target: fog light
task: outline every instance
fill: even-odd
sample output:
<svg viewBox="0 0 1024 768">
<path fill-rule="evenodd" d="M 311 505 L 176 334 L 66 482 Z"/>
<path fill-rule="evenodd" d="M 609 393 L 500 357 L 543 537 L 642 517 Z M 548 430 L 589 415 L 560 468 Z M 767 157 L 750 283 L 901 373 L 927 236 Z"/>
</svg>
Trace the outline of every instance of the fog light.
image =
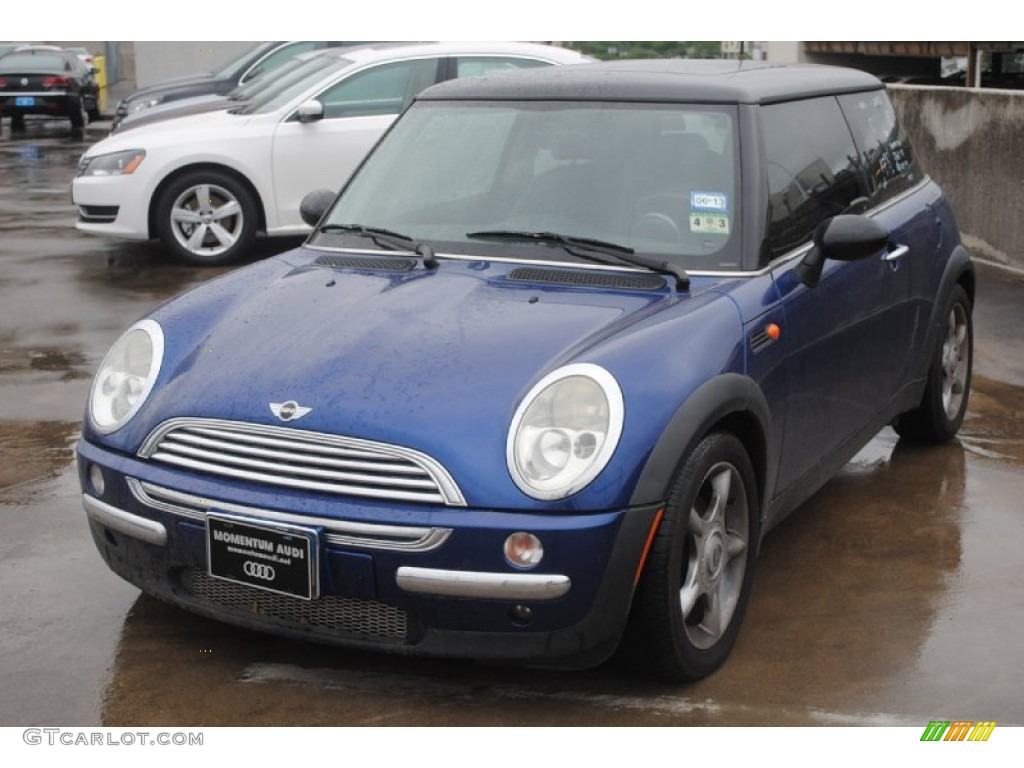
<svg viewBox="0 0 1024 768">
<path fill-rule="evenodd" d="M 97 465 L 93 464 L 89 466 L 88 475 L 89 483 L 95 496 L 99 497 L 103 496 L 105 489 L 105 482 L 101 468 Z"/>
<path fill-rule="evenodd" d="M 518 624 L 526 625 L 532 620 L 532 610 L 529 606 L 518 604 L 511 609 L 510 613 L 512 620 Z"/>
<path fill-rule="evenodd" d="M 538 538 L 531 533 L 523 532 L 516 532 L 507 538 L 504 545 L 504 554 L 507 561 L 512 567 L 527 569 L 532 568 L 541 562 L 544 553 L 542 544 Z"/>
</svg>

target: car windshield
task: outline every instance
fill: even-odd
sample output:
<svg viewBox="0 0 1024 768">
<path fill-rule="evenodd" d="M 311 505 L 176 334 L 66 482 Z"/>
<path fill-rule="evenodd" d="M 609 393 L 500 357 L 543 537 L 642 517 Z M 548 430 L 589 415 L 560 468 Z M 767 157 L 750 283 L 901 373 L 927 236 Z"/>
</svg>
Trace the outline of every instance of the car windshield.
<svg viewBox="0 0 1024 768">
<path fill-rule="evenodd" d="M 315 86 L 332 73 L 345 69 L 352 64 L 351 60 L 331 55 L 323 55 L 309 59 L 285 77 L 275 79 L 265 88 L 252 97 L 248 104 L 237 111 L 241 114 L 264 114 L 272 112 L 286 105 L 294 99 Z"/>
<path fill-rule="evenodd" d="M 387 229 L 433 245 L 440 252 L 502 256 L 540 260 L 575 260 L 588 239 L 653 256 L 687 270 L 735 270 L 740 268 L 736 107 L 722 106 L 622 103 L 554 102 L 421 102 L 413 105 L 350 182 L 328 216 L 324 232 L 315 236 L 317 245 L 344 247 L 357 241 L 339 227 L 356 224 Z"/>
<path fill-rule="evenodd" d="M 69 61 L 58 55 L 12 53 L 0 58 L 0 71 L 11 72 L 48 72 L 59 73 L 68 71 L 72 69 Z"/>
<path fill-rule="evenodd" d="M 238 86 L 227 95 L 231 100 L 247 101 L 282 78 L 288 78 L 308 60 L 308 56 L 299 56 L 288 60 L 278 68 L 257 75 L 243 84 Z"/>
<path fill-rule="evenodd" d="M 223 79 L 231 77 L 257 53 L 263 48 L 268 46 L 268 42 L 258 42 L 234 58 L 217 70 L 214 70 L 210 73 L 212 77 L 219 79 Z"/>
<path fill-rule="evenodd" d="M 304 55 L 292 59 L 277 69 L 260 75 L 248 83 L 235 89 L 231 94 L 232 100 L 257 102 L 252 106 L 269 112 L 276 108 L 277 101 L 280 95 L 286 104 L 294 95 L 314 86 L 339 58 L 335 54 L 321 52 L 311 56 Z M 344 67 L 349 64 L 349 60 L 344 60 Z"/>
</svg>

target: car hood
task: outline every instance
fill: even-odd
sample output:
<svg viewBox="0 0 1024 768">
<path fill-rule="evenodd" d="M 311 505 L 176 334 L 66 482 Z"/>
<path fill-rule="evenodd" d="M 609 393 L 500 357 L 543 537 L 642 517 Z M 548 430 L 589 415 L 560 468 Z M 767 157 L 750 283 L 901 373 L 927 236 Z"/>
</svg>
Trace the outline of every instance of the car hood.
<svg viewBox="0 0 1024 768">
<path fill-rule="evenodd" d="M 139 128 L 153 123 L 185 116 L 230 109 L 241 106 L 243 102 L 229 100 L 227 97 L 215 94 L 207 94 L 200 96 L 173 101 L 144 110 L 126 115 L 116 128 L 117 132 Z"/>
<path fill-rule="evenodd" d="M 515 488 L 505 467 L 505 443 L 510 423 L 521 399 L 544 374 L 570 362 L 598 362 L 622 380 L 629 375 L 628 361 L 602 360 L 598 350 L 636 323 L 700 301 L 665 287 L 659 290 L 600 291 L 509 279 L 510 264 L 443 260 L 439 268 L 369 272 L 311 266 L 316 252 L 301 250 L 214 281 L 164 306 L 152 316 L 164 329 L 166 352 L 156 388 L 140 414 L 119 431 L 102 439 L 133 453 L 153 428 L 171 418 L 196 417 L 285 426 L 271 411 L 271 404 L 294 401 L 311 411 L 286 427 L 347 436 L 403 446 L 427 453 L 448 468 L 470 503 L 485 501 L 492 506 L 539 506 Z"/>
<path fill-rule="evenodd" d="M 166 118 L 140 125 L 127 124 L 124 131 L 119 130 L 91 146 L 86 153 L 87 158 L 129 149 L 144 149 L 148 151 L 168 147 L 177 147 L 203 146 L 210 142 L 224 138 L 236 139 L 246 135 L 244 130 L 253 120 L 254 116 L 231 114 L 227 109 L 221 108 L 213 111 L 166 116 Z"/>
<path fill-rule="evenodd" d="M 201 88 L 210 87 L 211 91 L 222 81 L 214 77 L 213 72 L 203 74 L 187 76 L 165 80 L 140 89 L 131 94 L 125 101 L 129 103 L 140 99 L 151 98 L 168 94 L 180 89 L 187 89 L 191 87 L 197 87 Z"/>
</svg>

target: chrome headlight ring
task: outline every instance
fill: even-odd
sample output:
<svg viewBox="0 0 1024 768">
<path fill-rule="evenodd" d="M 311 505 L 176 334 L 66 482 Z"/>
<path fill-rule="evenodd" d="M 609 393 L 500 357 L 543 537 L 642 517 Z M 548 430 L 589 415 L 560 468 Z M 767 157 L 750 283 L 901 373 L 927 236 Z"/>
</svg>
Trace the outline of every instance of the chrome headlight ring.
<svg viewBox="0 0 1024 768">
<path fill-rule="evenodd" d="M 518 406 L 510 426 L 506 446 L 506 461 L 512 479 L 526 495 L 541 500 L 555 500 L 567 497 L 587 486 L 606 466 L 617 446 L 624 423 L 624 401 L 618 382 L 608 371 L 594 364 L 580 363 L 565 366 L 548 374 L 534 385 Z"/>
<path fill-rule="evenodd" d="M 160 325 L 153 320 L 147 319 L 138 322 L 128 329 L 109 350 L 99 367 L 90 391 L 88 410 L 91 427 L 100 434 L 109 434 L 121 428 L 136 414 L 148 397 L 160 372 L 164 350 L 164 337 Z"/>
</svg>

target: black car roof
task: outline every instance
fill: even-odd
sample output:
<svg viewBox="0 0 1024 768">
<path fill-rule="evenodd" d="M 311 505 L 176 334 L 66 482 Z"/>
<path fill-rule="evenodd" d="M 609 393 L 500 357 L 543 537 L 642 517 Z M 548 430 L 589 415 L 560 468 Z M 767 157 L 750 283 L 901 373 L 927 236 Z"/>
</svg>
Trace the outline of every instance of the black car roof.
<svg viewBox="0 0 1024 768">
<path fill-rule="evenodd" d="M 807 98 L 821 95 L 882 89 L 885 85 L 872 75 L 853 69 L 816 65 L 780 65 L 763 62 L 740 62 L 728 60 L 649 59 L 597 63 L 534 69 L 453 80 L 431 87 L 418 96 L 418 100 L 587 100 L 763 104 Z"/>
</svg>

